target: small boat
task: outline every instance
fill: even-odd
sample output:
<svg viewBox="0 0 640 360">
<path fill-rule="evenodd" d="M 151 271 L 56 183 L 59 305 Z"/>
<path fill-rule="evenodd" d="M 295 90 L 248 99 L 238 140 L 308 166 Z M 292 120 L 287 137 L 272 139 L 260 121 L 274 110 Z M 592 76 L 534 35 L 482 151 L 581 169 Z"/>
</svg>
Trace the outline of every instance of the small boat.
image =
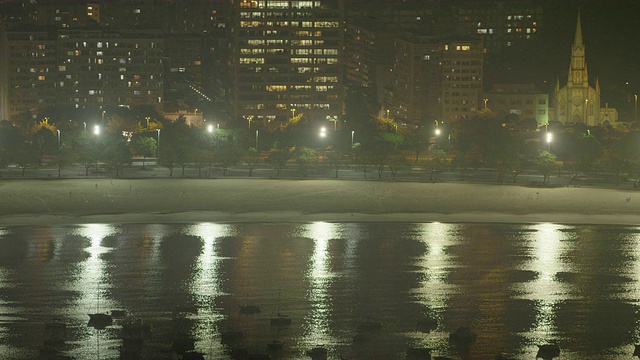
<svg viewBox="0 0 640 360">
<path fill-rule="evenodd" d="M 229 346 L 237 344 L 241 342 L 244 336 L 243 332 L 242 330 L 232 329 L 227 329 L 229 330 L 222 331 L 221 334 L 221 343 Z"/>
<path fill-rule="evenodd" d="M 544 345 L 538 345 L 539 350 L 536 356 L 536 358 L 541 358 L 545 360 L 551 360 L 556 357 L 560 357 L 560 349 L 558 345 L 552 344 L 546 344 Z"/>
<path fill-rule="evenodd" d="M 431 349 L 427 348 L 408 348 L 406 351 L 406 359 L 409 360 L 431 360 Z"/>
<path fill-rule="evenodd" d="M 310 357 L 313 360 L 326 360 L 327 358 L 328 353 L 327 349 L 321 346 L 319 346 L 312 349 L 306 351 L 306 355 Z"/>
<path fill-rule="evenodd" d="M 267 344 L 267 350 L 272 351 L 282 351 L 284 348 L 284 342 L 277 340 L 273 340 Z"/>
<path fill-rule="evenodd" d="M 250 315 L 259 313 L 261 312 L 261 308 L 259 306 L 253 305 L 241 305 L 240 307 L 240 311 L 238 311 L 242 314 L 250 314 Z"/>
<path fill-rule="evenodd" d="M 291 325 L 292 321 L 287 315 L 285 315 L 278 313 L 276 317 L 270 319 L 270 324 L 273 326 L 287 326 Z"/>
<path fill-rule="evenodd" d="M 111 314 L 113 318 L 119 319 L 120 318 L 124 318 L 126 315 L 126 311 L 124 310 L 111 310 L 110 313 Z"/>
<path fill-rule="evenodd" d="M 476 339 L 477 335 L 469 328 L 464 326 L 457 329 L 449 334 L 449 341 L 454 343 L 461 344 L 469 344 L 473 343 Z"/>
<path fill-rule="evenodd" d="M 196 351 L 188 351 L 182 355 L 182 360 L 204 360 L 205 358 L 203 353 Z"/>
<path fill-rule="evenodd" d="M 423 318 L 425 319 L 421 319 L 417 320 L 416 329 L 418 331 L 428 333 L 438 328 L 438 324 L 437 320 L 430 318 Z"/>
<path fill-rule="evenodd" d="M 112 325 L 113 321 L 112 317 L 110 314 L 102 313 L 96 313 L 94 314 L 88 314 L 89 318 L 88 326 L 97 329 L 103 329 L 107 327 L 108 326 Z"/>
<path fill-rule="evenodd" d="M 66 335 L 66 325 L 63 321 L 56 321 L 45 323 L 45 342 L 64 342 Z"/>
<path fill-rule="evenodd" d="M 171 347 L 172 351 L 177 354 L 184 354 L 190 351 L 195 350 L 195 340 L 191 337 L 186 337 L 182 337 L 174 338 Z"/>
<path fill-rule="evenodd" d="M 360 332 L 373 332 L 380 331 L 382 328 L 382 323 L 381 321 L 373 320 L 366 320 L 368 321 L 363 321 L 358 324 L 357 329 Z"/>
</svg>

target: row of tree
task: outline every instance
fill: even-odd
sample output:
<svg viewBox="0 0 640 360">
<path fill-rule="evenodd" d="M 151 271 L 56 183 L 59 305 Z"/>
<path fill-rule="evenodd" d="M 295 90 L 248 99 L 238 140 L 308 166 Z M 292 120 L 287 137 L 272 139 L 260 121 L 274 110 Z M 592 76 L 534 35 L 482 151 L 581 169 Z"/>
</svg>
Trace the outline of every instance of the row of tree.
<svg viewBox="0 0 640 360">
<path fill-rule="evenodd" d="M 458 170 L 463 180 L 467 169 L 485 167 L 496 169 L 500 183 L 508 173 L 513 179 L 525 169 L 538 168 L 545 176 L 545 182 L 552 170 L 559 167 L 577 176 L 578 171 L 608 171 L 620 179 L 634 173 L 640 160 L 640 139 L 637 132 L 617 132 L 612 129 L 561 126 L 556 124 L 538 129 L 534 126 L 515 126 L 513 119 L 501 117 L 489 111 L 481 111 L 473 118 L 447 124 L 436 122 L 402 127 L 387 118 L 364 116 L 360 119 L 353 119 L 340 129 L 329 128 L 322 137 L 318 124 L 309 122 L 301 112 L 282 124 L 269 124 L 256 130 L 197 127 L 189 126 L 183 117 L 173 121 L 157 118 L 112 114 L 97 134 L 93 127 L 81 122 L 44 118 L 37 120 L 0 124 L 0 168 L 13 163 L 24 170 L 44 163 L 57 165 L 59 174 L 69 164 L 83 164 L 87 176 L 91 170 L 98 171 L 99 164 L 108 164 L 118 177 L 125 167 L 131 164 L 133 156 L 141 158 L 144 166 L 147 158 L 154 158 L 173 175 L 174 170 L 195 167 L 200 173 L 214 165 L 225 170 L 243 162 L 251 171 L 261 162 L 267 163 L 278 172 L 294 161 L 305 176 L 313 166 L 320 165 L 334 168 L 337 177 L 339 168 L 347 164 L 356 165 L 366 171 L 371 167 L 381 178 L 384 171 L 390 171 L 393 177 L 403 167 L 418 165 L 430 168 L 432 180 L 444 165 Z M 553 141 L 545 142 L 546 132 L 553 133 Z"/>
</svg>

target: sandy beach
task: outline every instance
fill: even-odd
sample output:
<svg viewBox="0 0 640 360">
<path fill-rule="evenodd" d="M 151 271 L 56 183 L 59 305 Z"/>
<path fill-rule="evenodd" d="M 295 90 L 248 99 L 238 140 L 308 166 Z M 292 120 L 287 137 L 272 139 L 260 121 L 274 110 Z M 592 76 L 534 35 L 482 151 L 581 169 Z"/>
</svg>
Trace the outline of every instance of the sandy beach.
<svg viewBox="0 0 640 360">
<path fill-rule="evenodd" d="M 316 221 L 339 222 L 384 221 L 423 222 L 480 222 L 523 223 L 546 222 L 581 224 L 640 224 L 640 191 L 572 187 L 544 188 L 491 184 L 416 183 L 340 180 L 276 180 L 246 179 L 135 179 L 0 180 L 0 225 L 28 225 L 98 223 L 168 223 L 201 222 L 309 222 Z"/>
</svg>

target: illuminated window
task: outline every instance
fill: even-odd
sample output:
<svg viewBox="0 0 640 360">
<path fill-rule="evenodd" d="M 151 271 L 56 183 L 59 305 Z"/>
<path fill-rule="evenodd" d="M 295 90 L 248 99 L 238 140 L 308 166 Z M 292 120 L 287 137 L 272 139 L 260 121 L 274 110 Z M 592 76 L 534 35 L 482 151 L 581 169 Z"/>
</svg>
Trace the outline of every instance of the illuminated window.
<svg viewBox="0 0 640 360">
<path fill-rule="evenodd" d="M 38 75 L 38 80 L 41 81 L 45 80 L 46 78 L 45 76 L 41 75 L 39 77 Z"/>
</svg>

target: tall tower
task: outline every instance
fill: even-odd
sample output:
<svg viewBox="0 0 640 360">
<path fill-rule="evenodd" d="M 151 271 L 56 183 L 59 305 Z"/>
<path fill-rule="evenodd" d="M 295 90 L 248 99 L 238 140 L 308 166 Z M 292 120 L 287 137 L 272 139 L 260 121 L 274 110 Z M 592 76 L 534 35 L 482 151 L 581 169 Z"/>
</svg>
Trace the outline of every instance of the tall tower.
<svg viewBox="0 0 640 360">
<path fill-rule="evenodd" d="M 590 126 L 596 126 L 602 124 L 600 113 L 600 100 L 599 81 L 595 89 L 589 85 L 588 70 L 586 60 L 586 53 L 582 35 L 580 14 L 578 13 L 575 35 L 571 50 L 571 56 L 566 87 L 559 89 L 559 82 L 553 92 L 555 108 L 555 119 L 563 123 L 581 123 Z"/>
<path fill-rule="evenodd" d="M 588 80 L 588 73 L 585 52 L 585 46 L 582 37 L 580 14 L 578 13 L 576 30 L 571 52 L 571 59 L 567 85 L 571 87 L 579 87 L 588 88 L 589 85 Z"/>
</svg>

